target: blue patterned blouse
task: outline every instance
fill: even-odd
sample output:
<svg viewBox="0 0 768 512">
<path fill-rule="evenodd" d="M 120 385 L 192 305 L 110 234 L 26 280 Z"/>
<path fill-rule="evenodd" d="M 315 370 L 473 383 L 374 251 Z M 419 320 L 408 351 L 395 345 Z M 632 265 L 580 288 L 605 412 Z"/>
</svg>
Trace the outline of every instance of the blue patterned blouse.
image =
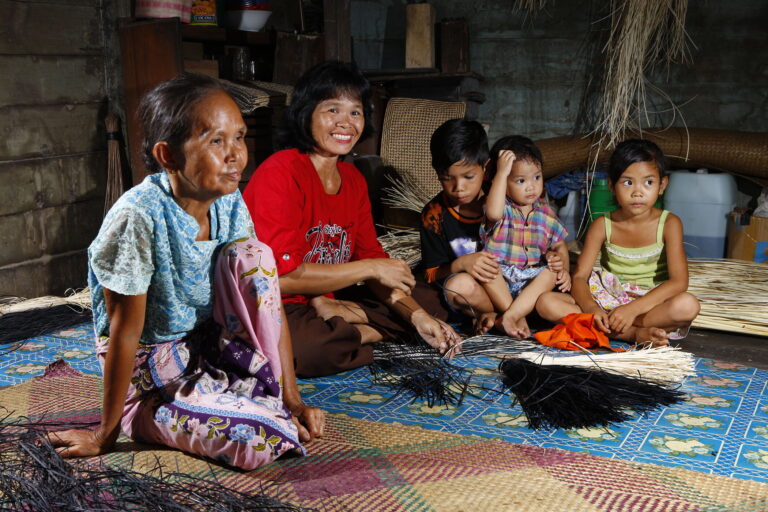
<svg viewBox="0 0 768 512">
<path fill-rule="evenodd" d="M 166 172 L 148 175 L 142 183 L 123 194 L 109 211 L 96 238 L 88 248 L 89 282 L 91 293 L 96 336 L 109 335 L 109 326 L 104 299 L 103 288 L 125 295 L 147 294 L 146 318 L 140 341 L 149 344 L 181 338 L 199 323 L 212 315 L 213 285 L 213 264 L 217 247 L 239 238 L 253 236 L 253 226 L 247 209 L 239 191 L 219 198 L 211 206 L 209 211 L 211 240 L 207 241 L 195 241 L 199 231 L 199 224 L 174 201 Z"/>
</svg>

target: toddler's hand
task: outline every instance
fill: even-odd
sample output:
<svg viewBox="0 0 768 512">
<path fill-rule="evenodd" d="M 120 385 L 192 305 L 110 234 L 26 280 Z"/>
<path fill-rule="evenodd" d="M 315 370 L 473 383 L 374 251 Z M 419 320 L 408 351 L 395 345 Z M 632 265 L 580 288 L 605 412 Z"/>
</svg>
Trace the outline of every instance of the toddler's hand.
<svg viewBox="0 0 768 512">
<path fill-rule="evenodd" d="M 513 151 L 509 150 L 502 150 L 499 154 L 496 166 L 497 174 L 507 175 L 511 172 L 516 156 Z"/>
<path fill-rule="evenodd" d="M 569 272 L 565 271 L 561 271 L 556 274 L 556 285 L 558 289 L 562 292 L 569 292 L 571 289 L 571 277 Z"/>
<path fill-rule="evenodd" d="M 564 268 L 564 264 L 560 254 L 555 251 L 550 250 L 546 252 L 545 256 L 547 263 L 548 268 L 555 273 L 560 273 Z"/>
</svg>

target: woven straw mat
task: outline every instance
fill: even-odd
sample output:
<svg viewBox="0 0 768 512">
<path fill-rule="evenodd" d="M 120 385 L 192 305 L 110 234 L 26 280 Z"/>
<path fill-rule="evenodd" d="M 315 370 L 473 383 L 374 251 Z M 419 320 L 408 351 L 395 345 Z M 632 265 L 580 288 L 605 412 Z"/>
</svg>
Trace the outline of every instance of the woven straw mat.
<svg viewBox="0 0 768 512">
<path fill-rule="evenodd" d="M 421 99 L 401 98 L 392 98 L 387 104 L 382 131 L 381 156 L 385 164 L 392 167 L 410 183 L 422 190 L 427 191 L 430 198 L 437 194 L 441 188 L 431 164 L 430 141 L 433 131 L 447 120 L 465 117 L 466 105 L 461 102 L 447 102 Z"/>
<path fill-rule="evenodd" d="M 278 499 L 325 511 L 440 511 L 549 512 L 566 510 L 570 512 L 738 511 L 755 512 L 768 510 L 768 484 L 719 476 L 677 468 L 611 459 L 556 449 L 509 443 L 492 439 L 427 430 L 412 426 L 371 422 L 339 414 L 329 414 L 324 437 L 307 445 L 308 456 L 285 458 L 256 471 L 243 473 L 167 448 L 139 444 L 121 436 L 116 450 L 102 458 L 106 464 L 150 472 L 159 462 L 170 471 L 179 471 L 198 478 L 215 479 L 222 485 L 244 492 L 253 489 L 276 495 Z M 97 424 L 101 391 L 101 378 L 71 370 L 54 376 L 31 379 L 23 384 L 0 390 L 0 405 L 13 412 L 5 421 L 25 416 L 36 422 L 43 418 L 58 422 L 87 421 Z"/>
</svg>

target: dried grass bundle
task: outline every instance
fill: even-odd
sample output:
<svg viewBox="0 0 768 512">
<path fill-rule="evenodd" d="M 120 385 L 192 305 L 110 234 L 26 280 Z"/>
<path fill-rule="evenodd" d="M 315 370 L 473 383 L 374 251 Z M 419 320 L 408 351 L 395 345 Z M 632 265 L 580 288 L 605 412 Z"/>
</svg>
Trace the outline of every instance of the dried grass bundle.
<svg viewBox="0 0 768 512">
<path fill-rule="evenodd" d="M 8 297 L 0 298 L 0 344 L 13 343 L 77 325 L 92 320 L 89 289 L 79 291 L 70 290 L 71 294 L 65 297 L 46 296 L 28 300 L 20 297 Z M 17 344 L 9 350 L 19 349 L 22 344 Z"/>
<path fill-rule="evenodd" d="M 668 102 L 673 113 L 679 113 L 672 100 L 659 89 L 647 81 L 648 74 L 659 64 L 668 65 L 677 61 L 686 62 L 689 58 L 687 47 L 689 39 L 684 26 L 688 0 L 611 0 L 611 26 L 608 39 L 603 49 L 606 59 L 601 109 L 594 132 L 597 140 L 596 148 L 611 148 L 621 141 L 627 131 L 640 132 L 651 124 L 647 102 L 646 86 L 651 87 Z"/>
<path fill-rule="evenodd" d="M 384 187 L 382 201 L 386 205 L 393 207 L 412 211 L 420 213 L 424 207 L 432 198 L 427 191 L 419 187 L 417 183 L 409 175 L 397 176 L 387 175 L 387 179 L 392 183 L 392 187 Z"/>
<path fill-rule="evenodd" d="M 701 311 L 693 323 L 694 327 L 744 333 L 753 335 L 768 336 L 768 265 L 741 260 L 725 259 L 693 259 L 688 261 L 689 273 L 689 284 L 688 291 L 697 297 L 701 302 Z"/>
<path fill-rule="evenodd" d="M 418 230 L 414 229 L 398 229 L 389 228 L 386 234 L 377 237 L 384 250 L 392 257 L 404 260 L 409 266 L 414 267 L 420 262 L 421 258 L 420 236 Z"/>
<path fill-rule="evenodd" d="M 663 384 L 670 383 L 680 383 L 688 376 L 695 375 L 695 364 L 693 355 L 683 351 L 678 347 L 668 347 L 642 348 L 616 353 L 603 353 L 597 354 L 590 352 L 584 355 L 575 355 L 555 356 L 540 352 L 524 352 L 514 356 L 544 365 L 561 365 L 600 369 L 607 372 L 637 377 Z"/>
<path fill-rule="evenodd" d="M 259 491 L 242 492 L 226 487 L 217 481 L 213 472 L 211 479 L 197 478 L 187 474 L 169 471 L 159 463 L 142 472 L 108 465 L 97 459 L 63 459 L 43 436 L 47 425 L 8 420 L 10 413 L 0 421 L 0 509 L 4 511 L 115 511 L 136 510 L 177 512 L 200 511 L 228 512 L 233 511 L 302 511 L 309 510 L 272 498 L 265 493 L 270 486 L 266 485 Z"/>
</svg>

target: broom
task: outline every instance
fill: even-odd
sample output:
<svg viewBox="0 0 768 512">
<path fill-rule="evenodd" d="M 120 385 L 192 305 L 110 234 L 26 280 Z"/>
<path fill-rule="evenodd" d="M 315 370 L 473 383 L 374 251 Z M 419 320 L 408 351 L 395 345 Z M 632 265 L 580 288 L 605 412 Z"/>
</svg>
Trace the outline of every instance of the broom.
<svg viewBox="0 0 768 512">
<path fill-rule="evenodd" d="M 107 142 L 108 157 L 107 180 L 104 209 L 105 216 L 112 206 L 122 194 L 124 190 L 120 152 L 118 120 L 117 116 L 110 112 L 105 119 Z"/>
</svg>

